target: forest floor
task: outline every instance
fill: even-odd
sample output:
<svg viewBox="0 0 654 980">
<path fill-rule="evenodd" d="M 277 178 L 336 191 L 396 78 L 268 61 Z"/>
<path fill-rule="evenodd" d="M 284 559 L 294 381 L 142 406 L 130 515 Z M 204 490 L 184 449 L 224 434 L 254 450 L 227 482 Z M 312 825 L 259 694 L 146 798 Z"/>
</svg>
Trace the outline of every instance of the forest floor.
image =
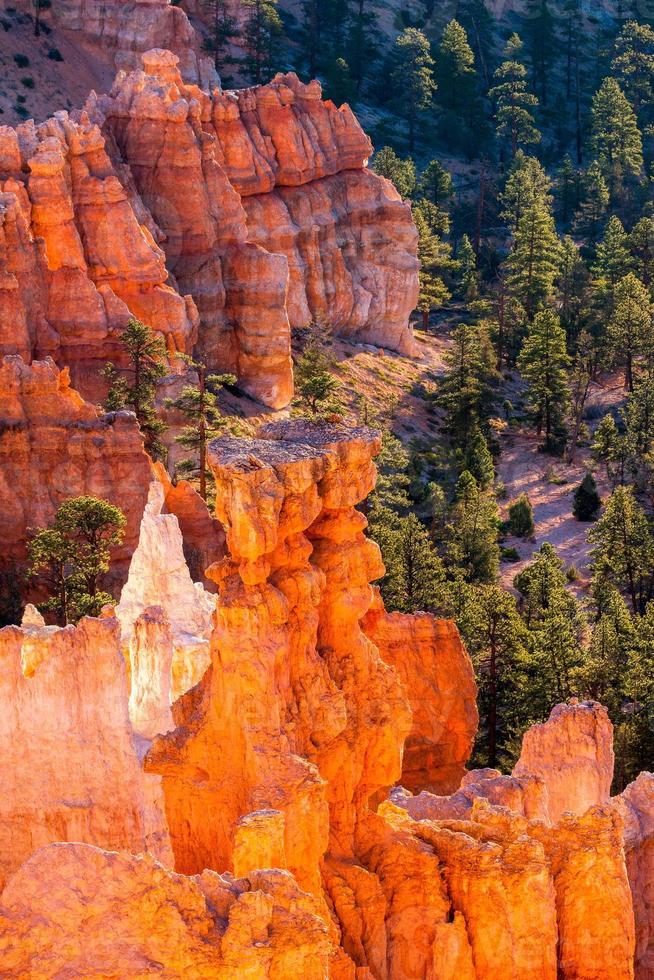
<svg viewBox="0 0 654 980">
<path fill-rule="evenodd" d="M 497 468 L 497 477 L 505 483 L 506 499 L 501 505 L 501 516 L 506 519 L 511 502 L 523 492 L 528 496 L 534 511 L 535 532 L 529 540 L 522 540 L 508 534 L 503 546 L 515 548 L 520 556 L 520 562 L 503 562 L 501 570 L 502 585 L 510 587 L 514 577 L 531 558 L 532 554 L 546 541 L 553 545 L 566 567 L 574 566 L 580 578 L 572 582 L 573 591 L 581 593 L 586 590 L 590 581 L 589 562 L 590 546 L 586 535 L 592 524 L 577 522 L 572 513 L 574 491 L 587 471 L 592 470 L 603 501 L 611 493 L 611 487 L 604 470 L 593 465 L 588 444 L 579 446 L 572 463 L 539 452 L 540 440 L 533 431 L 525 429 L 507 430 L 500 436 L 501 454 Z M 603 415 L 619 406 L 625 397 L 621 377 L 612 375 L 593 385 L 588 399 L 586 413 L 590 417 L 589 426 L 592 431 Z"/>
<path fill-rule="evenodd" d="M 14 126 L 28 118 L 32 118 L 38 123 L 62 109 L 68 110 L 82 106 L 91 90 L 106 91 L 110 88 L 115 72 L 111 51 L 103 52 L 97 47 L 87 48 L 76 35 L 50 26 L 50 16 L 44 13 L 44 31 L 39 39 L 34 36 L 33 20 L 29 15 L 6 4 L 0 12 L 0 123 Z"/>
</svg>

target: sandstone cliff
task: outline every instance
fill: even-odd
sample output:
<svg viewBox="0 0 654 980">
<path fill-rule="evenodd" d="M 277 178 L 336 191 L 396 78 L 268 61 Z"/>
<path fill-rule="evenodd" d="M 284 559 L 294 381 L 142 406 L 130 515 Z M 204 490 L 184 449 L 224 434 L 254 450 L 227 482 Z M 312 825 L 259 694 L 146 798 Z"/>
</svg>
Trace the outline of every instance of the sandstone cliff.
<svg viewBox="0 0 654 980">
<path fill-rule="evenodd" d="M 18 356 L 5 356 L 0 365 L 0 537 L 3 543 L 0 567 L 7 568 L 24 560 L 28 529 L 46 526 L 51 521 L 59 505 L 71 496 L 91 494 L 108 500 L 122 509 L 127 517 L 124 545 L 116 552 L 115 578 L 120 579 L 126 574 L 128 560 L 137 542 L 150 479 L 150 465 L 134 415 L 126 412 L 102 414 L 71 388 L 67 371 L 60 371 L 50 359 L 28 365 Z"/>
<path fill-rule="evenodd" d="M 389 182 L 364 169 L 372 147 L 349 108 L 322 101 L 319 83 L 301 84 L 295 75 L 279 75 L 267 86 L 238 92 L 208 91 L 182 81 L 176 54 L 155 48 L 139 56 L 144 69 L 119 73 L 109 96 L 91 94 L 82 112 L 61 112 L 37 126 L 31 121 L 0 132 L 0 353 L 20 353 L 26 360 L 50 354 L 60 366 L 69 366 L 74 385 L 96 399 L 103 390 L 98 371 L 109 358 L 121 362 L 118 335 L 132 314 L 164 334 L 170 353 L 200 351 L 212 367 L 234 372 L 245 392 L 275 409 L 287 405 L 292 393 L 290 330 L 320 316 L 339 333 L 411 354 L 413 344 L 408 319 L 417 297 L 417 238 L 410 211 Z M 185 17 L 178 8 L 158 3 L 95 4 L 88 30 L 101 32 L 116 21 L 118 7 L 167 10 L 166 17 Z M 73 17 L 79 4 L 62 5 L 60 16 Z"/>
<path fill-rule="evenodd" d="M 11 790 L 0 803 L 0 865 L 9 877 L 0 904 L 0 949 L 8 977 L 55 977 L 66 971 L 89 972 L 89 960 L 108 977 L 145 976 L 156 959 L 158 975 L 287 977 L 464 980 L 569 980 L 645 980 L 651 973 L 654 926 L 650 902 L 652 779 L 646 773 L 613 801 L 608 796 L 613 764 L 610 724 L 603 709 L 590 701 L 555 707 L 548 722 L 527 732 L 519 765 L 510 777 L 491 770 L 469 772 L 451 795 L 435 795 L 423 786 L 455 785 L 470 746 L 472 685 L 469 663 L 452 627 L 419 617 L 387 616 L 369 583 L 383 573 L 378 550 L 364 535 L 365 518 L 355 507 L 372 486 L 378 437 L 367 430 L 284 422 L 263 427 L 257 440 L 220 439 L 211 446 L 211 459 L 227 552 L 209 571 L 219 588 L 210 639 L 211 664 L 200 682 L 171 705 L 173 608 L 146 606 L 131 626 L 129 677 L 122 667 L 117 620 L 85 620 L 75 630 L 48 627 L 29 609 L 23 627 L 0 631 L 7 666 L 0 704 L 5 722 L 3 767 Z M 144 520 L 137 583 L 155 582 L 161 557 L 154 545 L 161 491 Z M 395 787 L 403 777 L 403 743 L 409 744 L 407 772 L 418 795 Z M 131 852 L 156 854 L 164 867 Z"/>
</svg>

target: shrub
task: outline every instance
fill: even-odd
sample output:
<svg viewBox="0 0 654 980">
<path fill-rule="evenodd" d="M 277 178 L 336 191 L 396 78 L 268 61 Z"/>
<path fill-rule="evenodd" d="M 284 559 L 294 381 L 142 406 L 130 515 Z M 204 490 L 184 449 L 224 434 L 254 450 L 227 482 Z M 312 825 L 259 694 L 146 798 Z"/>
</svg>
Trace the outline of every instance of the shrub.
<svg viewBox="0 0 654 980">
<path fill-rule="evenodd" d="M 595 520 L 598 514 L 601 504 L 601 499 L 597 491 L 596 482 L 591 473 L 587 473 L 575 491 L 573 503 L 573 514 L 578 521 L 587 522 Z"/>
<path fill-rule="evenodd" d="M 512 534 L 518 537 L 528 537 L 533 534 L 534 528 L 533 510 L 530 502 L 528 498 L 525 494 L 521 494 L 509 508 L 509 529 Z"/>
<path fill-rule="evenodd" d="M 59 62 L 63 62 L 64 58 L 58 48 L 54 47 L 49 49 L 47 56 L 50 60 Z"/>
<path fill-rule="evenodd" d="M 25 68 L 29 66 L 30 62 L 29 57 L 23 54 L 18 53 L 13 55 L 13 59 L 19 68 Z"/>
<path fill-rule="evenodd" d="M 571 583 L 581 581 L 581 575 L 579 571 L 574 564 L 571 564 L 566 568 L 565 573 L 567 581 Z"/>
<path fill-rule="evenodd" d="M 515 547 L 500 547 L 500 561 L 514 563 L 520 560 L 520 555 Z"/>
<path fill-rule="evenodd" d="M 24 87 L 30 89 L 35 89 L 35 83 L 34 78 L 30 76 L 26 76 L 21 79 L 21 82 Z"/>
</svg>

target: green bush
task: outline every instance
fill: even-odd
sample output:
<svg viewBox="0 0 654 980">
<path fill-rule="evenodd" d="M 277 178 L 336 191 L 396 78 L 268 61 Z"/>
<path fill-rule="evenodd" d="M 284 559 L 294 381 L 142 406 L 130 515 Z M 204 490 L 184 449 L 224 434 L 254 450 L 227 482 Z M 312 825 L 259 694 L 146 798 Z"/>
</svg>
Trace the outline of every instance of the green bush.
<svg viewBox="0 0 654 980">
<path fill-rule="evenodd" d="M 18 53 L 13 55 L 13 59 L 16 64 L 19 68 L 25 68 L 29 66 L 30 62 L 29 57 L 23 54 Z"/>
<path fill-rule="evenodd" d="M 598 493 L 595 480 L 591 473 L 587 473 L 582 480 L 580 484 L 575 490 L 573 504 L 573 514 L 577 520 L 584 522 L 589 522 L 595 520 L 598 514 L 601 504 L 601 499 Z"/>
<path fill-rule="evenodd" d="M 533 534 L 534 528 L 533 510 L 530 502 L 528 498 L 525 494 L 521 494 L 509 508 L 509 519 L 508 523 L 510 532 L 515 536 L 525 538 Z"/>
<path fill-rule="evenodd" d="M 500 547 L 500 561 L 514 563 L 520 560 L 520 556 L 519 553 L 515 547 Z"/>
<path fill-rule="evenodd" d="M 50 60 L 59 62 L 63 62 L 64 58 L 58 48 L 54 47 L 49 49 L 47 56 Z"/>
<path fill-rule="evenodd" d="M 21 79 L 21 82 L 24 87 L 30 89 L 35 89 L 35 83 L 34 78 L 30 76 L 26 76 Z"/>
</svg>

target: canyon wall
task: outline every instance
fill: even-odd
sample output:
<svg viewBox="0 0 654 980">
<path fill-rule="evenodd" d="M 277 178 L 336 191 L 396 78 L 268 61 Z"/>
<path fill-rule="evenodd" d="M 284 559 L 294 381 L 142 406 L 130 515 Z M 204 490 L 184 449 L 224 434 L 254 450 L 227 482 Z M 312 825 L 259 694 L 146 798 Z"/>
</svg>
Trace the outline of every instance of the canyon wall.
<svg viewBox="0 0 654 980">
<path fill-rule="evenodd" d="M 410 210 L 389 182 L 364 169 L 372 147 L 349 108 L 322 101 L 319 83 L 301 84 L 294 74 L 276 76 L 268 85 L 236 92 L 208 91 L 182 81 L 177 54 L 156 48 L 138 56 L 144 68 L 119 74 L 109 95 L 91 94 L 82 112 L 57 112 L 50 121 L 0 128 L 0 353 L 21 354 L 26 361 L 50 354 L 59 365 L 69 367 L 74 385 L 87 397 L 100 398 L 105 388 L 99 372 L 108 359 L 126 366 L 118 336 L 133 315 L 164 335 L 169 354 L 201 352 L 210 367 L 235 373 L 243 390 L 274 409 L 288 404 L 292 394 L 290 331 L 316 318 L 326 320 L 342 335 L 411 353 L 413 346 L 408 319 L 417 298 L 417 237 Z M 111 4 L 95 4 L 99 28 L 112 21 Z M 144 3 L 122 7 L 165 8 L 171 17 L 186 15 L 168 4 Z"/>
<path fill-rule="evenodd" d="M 130 555 L 136 546 L 151 473 L 151 467 L 135 417 L 127 412 L 102 414 L 71 387 L 68 372 L 59 370 L 50 358 L 27 365 L 20 356 L 5 356 L 0 363 L 0 535 L 3 544 L 0 568 L 5 570 L 24 562 L 29 531 L 47 525 L 53 518 L 59 505 L 72 496 L 89 494 L 106 499 L 122 509 L 127 519 L 124 542 L 116 552 L 112 573 L 114 582 L 125 578 Z"/>
<path fill-rule="evenodd" d="M 132 581 L 124 592 L 128 621 L 128 669 L 124 669 L 118 619 L 84 620 L 76 629 L 48 627 L 29 609 L 23 627 L 0 630 L 4 658 L 0 744 L 9 790 L 0 803 L 0 862 L 7 880 L 0 902 L 0 952 L 7 977 L 54 977 L 66 970 L 89 971 L 89 959 L 109 977 L 137 976 L 151 956 L 160 964 L 157 975 L 287 977 L 464 980 L 603 980 L 645 980 L 651 973 L 654 927 L 650 898 L 653 777 L 644 773 L 616 799 L 608 797 L 613 764 L 610 721 L 599 704 L 574 701 L 554 709 L 548 721 L 527 733 L 519 763 L 510 777 L 489 769 L 464 773 L 474 725 L 472 668 L 453 627 L 426 616 L 387 614 L 370 583 L 383 573 L 378 548 L 364 535 L 366 520 L 356 505 L 373 487 L 379 438 L 370 430 L 288 421 L 262 427 L 256 440 L 218 439 L 209 452 L 227 552 L 208 570 L 218 589 L 209 638 L 210 664 L 199 682 L 174 700 L 172 624 L 194 586 L 181 569 L 172 578 L 180 589 L 158 589 L 165 606 L 142 605 L 156 596 L 147 590 L 182 551 L 175 520 L 158 513 L 165 490 L 154 490 L 145 517 Z"/>
</svg>

